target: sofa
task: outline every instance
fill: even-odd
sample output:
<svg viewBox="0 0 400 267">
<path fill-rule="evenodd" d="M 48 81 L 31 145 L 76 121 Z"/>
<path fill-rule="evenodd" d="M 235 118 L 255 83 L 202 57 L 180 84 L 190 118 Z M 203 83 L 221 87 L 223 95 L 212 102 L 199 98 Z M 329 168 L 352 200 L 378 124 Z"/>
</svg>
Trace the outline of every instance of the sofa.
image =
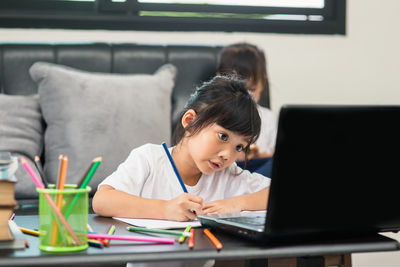
<svg viewBox="0 0 400 267">
<path fill-rule="evenodd" d="M 76 184 L 94 158 L 101 156 L 103 161 L 89 184 L 92 189 L 89 196 L 93 196 L 98 184 L 122 162 L 133 148 L 148 142 L 170 144 L 170 138 L 177 121 L 179 113 L 195 88 L 215 75 L 221 45 L 170 45 L 126 43 L 0 43 L 0 151 L 11 151 L 14 156 L 26 158 L 34 168 L 34 157 L 38 154 L 44 167 L 45 176 L 49 183 L 55 183 L 57 178 L 58 154 L 68 155 L 68 167 L 66 183 Z M 16 174 L 17 180 L 15 197 L 19 205 L 19 210 L 36 209 L 38 196 L 33 182 L 21 165 Z M 269 107 L 269 95 L 265 90 L 260 103 L 264 106 Z"/>
</svg>

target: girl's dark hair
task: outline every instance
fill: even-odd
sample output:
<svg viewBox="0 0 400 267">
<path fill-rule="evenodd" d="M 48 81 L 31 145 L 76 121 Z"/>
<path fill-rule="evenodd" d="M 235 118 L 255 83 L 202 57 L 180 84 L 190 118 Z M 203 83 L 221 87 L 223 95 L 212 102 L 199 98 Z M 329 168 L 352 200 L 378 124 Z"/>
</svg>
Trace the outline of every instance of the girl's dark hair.
<svg viewBox="0 0 400 267">
<path fill-rule="evenodd" d="M 250 138 L 250 142 L 245 148 L 246 155 L 249 150 L 249 146 L 256 141 L 259 135 L 261 122 L 256 105 L 253 98 L 249 92 L 245 81 L 241 80 L 234 76 L 217 76 L 205 83 L 192 94 L 178 118 L 179 118 L 172 140 L 173 145 L 177 145 L 184 137 L 186 131 L 190 131 L 191 135 L 194 135 L 204 128 L 214 123 L 226 129 L 236 133 Z M 192 108 L 196 113 L 196 118 L 184 129 L 181 123 L 181 120 L 184 114 Z"/>
<path fill-rule="evenodd" d="M 264 88 L 268 93 L 269 89 L 269 84 L 266 67 L 266 58 L 264 52 L 256 46 L 248 43 L 243 42 L 230 45 L 223 48 L 220 53 L 217 71 L 219 73 L 222 75 L 236 75 L 242 79 L 246 79 L 251 81 L 256 82 L 261 80 L 264 86 Z"/>
</svg>

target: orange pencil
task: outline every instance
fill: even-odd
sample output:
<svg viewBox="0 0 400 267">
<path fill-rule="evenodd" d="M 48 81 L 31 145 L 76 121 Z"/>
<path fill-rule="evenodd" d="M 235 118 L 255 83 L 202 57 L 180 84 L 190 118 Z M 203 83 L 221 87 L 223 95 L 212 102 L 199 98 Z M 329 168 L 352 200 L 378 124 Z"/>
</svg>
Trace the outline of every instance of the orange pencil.
<svg viewBox="0 0 400 267">
<path fill-rule="evenodd" d="M 217 250 L 221 250 L 223 246 L 222 245 L 218 239 L 207 229 L 204 229 L 203 231 L 204 233 L 210 240 L 217 249 Z"/>
<path fill-rule="evenodd" d="M 191 229 L 190 230 L 191 235 L 189 239 L 188 244 L 189 249 L 193 249 L 194 245 L 194 230 L 193 228 Z"/>
<path fill-rule="evenodd" d="M 66 177 L 68 162 L 68 156 L 63 156 L 61 167 L 59 181 L 57 190 L 64 190 L 64 188 Z M 52 237 L 51 241 L 51 245 L 54 246 L 56 242 L 57 238 L 57 234 L 58 228 L 56 221 L 54 221 L 53 226 Z M 62 205 L 62 200 L 63 196 L 62 194 L 58 194 L 56 204 L 58 209 L 61 211 Z"/>
</svg>

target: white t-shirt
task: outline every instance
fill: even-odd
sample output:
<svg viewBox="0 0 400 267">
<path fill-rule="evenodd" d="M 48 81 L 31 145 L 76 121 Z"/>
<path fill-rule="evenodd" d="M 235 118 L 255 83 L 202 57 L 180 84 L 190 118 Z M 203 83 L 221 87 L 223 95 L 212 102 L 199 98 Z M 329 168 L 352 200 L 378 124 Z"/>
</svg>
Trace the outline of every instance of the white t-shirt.
<svg viewBox="0 0 400 267">
<path fill-rule="evenodd" d="M 133 149 L 127 159 L 109 176 L 98 186 L 108 185 L 118 190 L 141 197 L 165 200 L 169 200 L 177 197 L 183 193 L 181 186 L 174 172 L 170 162 L 162 146 L 161 145 L 145 144 L 143 146 Z M 211 176 L 203 174 L 196 185 L 192 186 L 186 185 L 188 192 L 194 195 L 201 196 L 204 202 L 208 202 L 245 194 L 253 193 L 261 190 L 270 185 L 270 179 L 257 173 L 251 173 L 248 171 L 243 171 L 234 163 L 221 171 L 214 172 Z M 168 149 L 172 152 L 172 147 Z M 235 173 L 241 173 L 236 176 Z"/>
<path fill-rule="evenodd" d="M 259 148 L 259 152 L 264 153 L 274 153 L 275 149 L 276 138 L 277 132 L 277 123 L 275 117 L 273 113 L 270 109 L 258 105 L 258 109 L 261 120 L 261 126 L 260 135 L 256 142 L 256 144 Z"/>
</svg>

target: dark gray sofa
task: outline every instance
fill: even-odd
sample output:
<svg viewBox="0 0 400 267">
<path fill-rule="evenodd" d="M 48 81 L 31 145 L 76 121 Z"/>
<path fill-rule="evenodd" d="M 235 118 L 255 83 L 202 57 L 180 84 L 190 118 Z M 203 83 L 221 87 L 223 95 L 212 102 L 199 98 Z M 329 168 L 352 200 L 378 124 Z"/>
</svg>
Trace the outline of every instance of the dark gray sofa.
<svg viewBox="0 0 400 267">
<path fill-rule="evenodd" d="M 17 43 L 1 43 L 0 48 L 0 93 L 10 95 L 30 95 L 38 93 L 38 85 L 30 78 L 29 69 L 35 62 L 42 61 L 68 66 L 77 69 L 92 72 L 129 74 L 142 73 L 153 74 L 162 64 L 171 63 L 177 68 L 177 75 L 173 89 L 171 99 L 166 101 L 171 101 L 171 121 L 173 130 L 179 113 L 196 86 L 209 79 L 215 74 L 217 65 L 218 56 L 221 46 L 215 45 L 169 45 L 122 43 L 41 43 L 37 44 Z M 25 207 L 36 206 L 36 199 L 30 195 L 20 194 L 21 186 L 20 184 L 16 194 L 16 198 L 22 211 Z M 264 106 L 269 106 L 269 99 L 268 92 L 264 92 L 260 102 Z M 90 184 L 92 188 L 96 189 L 98 181 Z M 28 183 L 28 181 L 18 181 L 22 183 Z M 43 162 L 45 156 L 41 155 Z M 96 191 L 92 190 L 91 195 Z"/>
</svg>

